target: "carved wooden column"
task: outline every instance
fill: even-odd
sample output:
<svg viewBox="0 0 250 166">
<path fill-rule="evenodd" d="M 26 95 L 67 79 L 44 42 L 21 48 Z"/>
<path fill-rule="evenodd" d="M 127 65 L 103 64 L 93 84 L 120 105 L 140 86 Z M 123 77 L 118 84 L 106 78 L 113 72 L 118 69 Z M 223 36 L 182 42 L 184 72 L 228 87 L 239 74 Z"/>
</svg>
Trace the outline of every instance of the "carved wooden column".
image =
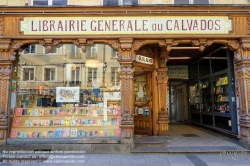
<svg viewBox="0 0 250 166">
<path fill-rule="evenodd" d="M 6 144 L 7 133 L 8 129 L 8 108 L 10 85 L 10 80 L 12 71 L 11 70 L 11 60 L 14 59 L 11 55 L 10 46 L 11 41 L 8 39 L 9 40 L 3 39 L 5 40 L 0 40 L 0 144 Z"/>
<path fill-rule="evenodd" d="M 120 63 L 120 69 L 121 89 L 121 102 L 122 100 L 121 107 L 122 108 L 121 125 L 120 125 L 122 132 L 122 143 L 133 143 L 134 127 L 134 121 L 132 113 L 133 113 L 133 94 L 134 96 L 133 89 L 133 63 L 134 59 L 132 55 L 132 45 L 133 39 L 128 38 L 130 39 L 125 38 L 127 39 L 120 39 L 120 54 L 118 60 Z"/>
<path fill-rule="evenodd" d="M 248 39 L 242 39 L 240 48 L 235 52 L 234 60 L 236 68 L 235 71 L 235 75 L 237 83 L 238 92 L 239 108 L 239 116 L 240 136 L 240 141 L 241 145 L 249 149 L 250 149 L 250 38 Z"/>
<path fill-rule="evenodd" d="M 159 104 L 158 111 L 158 130 L 159 135 L 168 135 L 168 125 L 169 121 L 168 114 L 168 110 L 166 102 L 167 92 L 167 86 L 168 80 L 167 71 L 166 62 L 169 58 L 168 55 L 169 51 L 168 51 L 167 47 L 162 47 L 160 57 L 159 63 L 159 67 L 157 70 L 157 74 L 156 81 L 157 79 L 158 97 L 158 106 Z"/>
</svg>

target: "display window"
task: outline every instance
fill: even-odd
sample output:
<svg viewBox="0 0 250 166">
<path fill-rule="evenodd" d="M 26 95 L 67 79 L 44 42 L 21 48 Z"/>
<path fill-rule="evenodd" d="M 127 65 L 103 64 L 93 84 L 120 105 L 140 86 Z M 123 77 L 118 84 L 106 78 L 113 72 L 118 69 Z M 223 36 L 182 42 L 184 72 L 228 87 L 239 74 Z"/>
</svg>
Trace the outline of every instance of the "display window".
<svg viewBox="0 0 250 166">
<path fill-rule="evenodd" d="M 118 71 L 120 65 L 116 58 L 113 58 L 114 49 L 108 45 L 104 44 L 95 44 L 86 48 L 86 52 L 82 52 L 81 49 L 72 44 L 65 43 L 51 49 L 52 52 L 44 51 L 44 46 L 37 44 L 26 45 L 19 53 L 18 65 L 15 66 L 16 72 L 16 76 L 13 82 L 15 85 L 12 89 L 11 106 L 13 111 L 11 115 L 11 123 L 10 138 L 64 138 L 87 137 L 121 137 L 121 131 L 120 127 L 121 119 L 121 102 L 120 79 Z"/>
</svg>

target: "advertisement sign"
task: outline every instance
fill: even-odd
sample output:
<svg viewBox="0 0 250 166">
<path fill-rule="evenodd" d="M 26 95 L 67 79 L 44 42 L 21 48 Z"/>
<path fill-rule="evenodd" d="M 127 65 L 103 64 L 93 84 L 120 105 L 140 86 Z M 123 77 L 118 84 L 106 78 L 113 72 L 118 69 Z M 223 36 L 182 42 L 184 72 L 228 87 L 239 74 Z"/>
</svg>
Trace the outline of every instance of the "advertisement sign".
<svg viewBox="0 0 250 166">
<path fill-rule="evenodd" d="M 167 74 L 169 78 L 185 79 L 188 79 L 188 66 L 167 66 L 168 68 Z"/>
<path fill-rule="evenodd" d="M 79 87 L 57 87 L 56 90 L 56 101 L 59 102 L 79 102 Z"/>
</svg>

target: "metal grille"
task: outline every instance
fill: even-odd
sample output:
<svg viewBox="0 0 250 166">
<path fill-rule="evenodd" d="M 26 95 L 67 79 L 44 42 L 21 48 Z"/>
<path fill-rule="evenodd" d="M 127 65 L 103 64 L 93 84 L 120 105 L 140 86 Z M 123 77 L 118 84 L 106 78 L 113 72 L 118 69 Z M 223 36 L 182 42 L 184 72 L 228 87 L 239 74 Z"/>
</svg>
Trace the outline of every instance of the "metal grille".
<svg viewBox="0 0 250 166">
<path fill-rule="evenodd" d="M 170 122 L 173 123 L 189 123 L 188 108 L 188 101 L 187 84 L 182 82 L 170 82 L 170 86 L 171 96 L 170 94 L 171 100 L 171 109 L 169 106 L 170 110 Z"/>
</svg>

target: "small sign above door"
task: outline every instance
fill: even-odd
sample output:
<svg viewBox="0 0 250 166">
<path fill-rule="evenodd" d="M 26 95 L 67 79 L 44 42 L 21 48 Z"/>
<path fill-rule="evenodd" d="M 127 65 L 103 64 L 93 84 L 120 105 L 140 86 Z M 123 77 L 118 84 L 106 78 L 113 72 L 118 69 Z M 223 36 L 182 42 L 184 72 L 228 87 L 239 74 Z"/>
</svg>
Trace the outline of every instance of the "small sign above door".
<svg viewBox="0 0 250 166">
<path fill-rule="evenodd" d="M 167 74 L 169 78 L 185 79 L 188 79 L 188 66 L 167 66 L 168 68 Z"/>
<path fill-rule="evenodd" d="M 138 62 L 147 64 L 152 65 L 153 63 L 153 59 L 145 56 L 140 55 L 136 55 L 136 61 Z"/>
</svg>

